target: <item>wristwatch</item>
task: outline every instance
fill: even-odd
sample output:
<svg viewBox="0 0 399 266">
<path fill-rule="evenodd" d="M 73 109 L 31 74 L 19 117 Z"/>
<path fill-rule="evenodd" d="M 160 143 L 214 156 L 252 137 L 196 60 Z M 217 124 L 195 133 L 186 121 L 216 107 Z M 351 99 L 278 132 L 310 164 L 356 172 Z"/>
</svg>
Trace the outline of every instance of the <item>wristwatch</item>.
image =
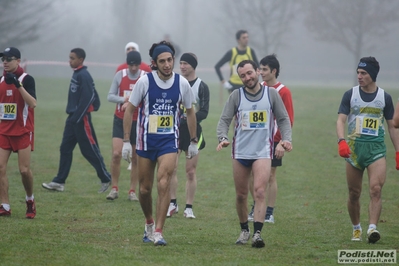
<svg viewBox="0 0 399 266">
<path fill-rule="evenodd" d="M 193 138 L 189 141 L 191 142 L 198 143 L 198 138 L 196 137 L 194 138 Z"/>
<path fill-rule="evenodd" d="M 344 139 L 346 138 L 339 138 L 338 140 L 338 144 L 342 141 L 346 140 Z"/>
<path fill-rule="evenodd" d="M 219 143 L 224 142 L 222 141 L 227 141 L 229 140 L 225 137 L 221 137 L 223 138 L 220 138 Z"/>
</svg>

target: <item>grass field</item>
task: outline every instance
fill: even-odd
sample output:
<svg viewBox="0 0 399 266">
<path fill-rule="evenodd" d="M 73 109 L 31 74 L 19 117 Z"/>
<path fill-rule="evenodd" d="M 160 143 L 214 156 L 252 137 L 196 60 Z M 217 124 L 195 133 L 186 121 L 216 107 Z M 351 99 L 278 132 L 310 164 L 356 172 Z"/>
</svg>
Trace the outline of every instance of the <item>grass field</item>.
<svg viewBox="0 0 399 266">
<path fill-rule="evenodd" d="M 65 110 L 69 79 L 37 79 L 37 95 L 35 149 L 32 159 L 32 166 L 35 180 L 34 191 L 38 213 L 34 220 L 25 219 L 24 192 L 18 171 L 15 153 L 11 156 L 8 169 L 10 202 L 13 216 L 0 219 L 0 265 L 336 265 L 338 249 L 394 249 L 399 251 L 399 180 L 395 165 L 394 149 L 387 135 L 386 140 L 388 148 L 387 160 L 388 164 L 387 180 L 383 190 L 383 210 L 378 228 L 383 236 L 375 246 L 367 244 L 365 233 L 367 227 L 368 183 L 365 175 L 361 205 L 361 222 L 364 230 L 363 241 L 358 244 L 350 241 L 352 230 L 346 207 L 347 191 L 343 160 L 337 153 L 335 126 L 337 111 L 343 93 L 346 89 L 291 87 L 295 111 L 295 122 L 293 132 L 293 151 L 284 157 L 283 167 L 278 169 L 279 190 L 275 212 L 276 224 L 265 224 L 262 235 L 266 242 L 266 248 L 254 249 L 249 245 L 237 247 L 234 243 L 240 232 L 239 224 L 235 208 L 235 195 L 232 177 L 230 148 L 217 153 L 216 127 L 222 108 L 219 97 L 219 87 L 211 83 L 211 107 L 209 116 L 202 124 L 207 145 L 201 153 L 197 174 L 198 184 L 194 207 L 196 219 L 188 220 L 183 217 L 185 179 L 182 161 L 178 173 L 179 178 L 178 199 L 182 211 L 165 222 L 164 235 L 169 244 L 165 247 L 155 247 L 141 242 L 144 224 L 144 218 L 138 202 L 129 202 L 126 197 L 129 186 L 128 170 L 123 171 L 120 180 L 120 198 L 114 201 L 105 200 L 106 194 L 98 194 L 99 182 L 94 170 L 76 148 L 71 172 L 66 184 L 66 191 L 61 193 L 46 191 L 41 187 L 41 183 L 51 181 L 57 171 L 60 145 L 66 115 Z M 114 105 L 105 101 L 111 81 L 97 81 L 96 85 L 101 97 L 102 105 L 99 111 L 93 114 L 93 121 L 103 156 L 109 168 L 111 157 L 111 134 Z M 390 88 L 384 88 L 397 100 L 399 92 Z M 225 92 L 223 102 L 228 96 Z M 124 170 L 128 163 L 123 163 Z"/>
</svg>

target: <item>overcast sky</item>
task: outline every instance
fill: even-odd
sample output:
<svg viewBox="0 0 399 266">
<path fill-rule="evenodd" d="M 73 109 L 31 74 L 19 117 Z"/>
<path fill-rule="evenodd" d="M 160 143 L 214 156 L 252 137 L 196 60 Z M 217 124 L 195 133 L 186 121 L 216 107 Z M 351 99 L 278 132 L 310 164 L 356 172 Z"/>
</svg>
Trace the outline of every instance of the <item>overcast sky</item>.
<svg viewBox="0 0 399 266">
<path fill-rule="evenodd" d="M 236 45 L 235 36 L 226 37 L 216 19 L 218 15 L 214 6 L 215 0 L 190 0 L 190 10 L 179 10 L 175 7 L 184 0 L 143 0 L 143 13 L 146 19 L 141 25 L 132 25 L 138 36 L 119 35 L 121 29 L 120 20 L 114 19 L 113 4 L 118 0 L 70 0 L 66 1 L 54 0 L 54 11 L 55 21 L 45 29 L 46 34 L 40 41 L 21 47 L 23 57 L 29 60 L 42 60 L 67 62 L 70 50 L 75 47 L 81 47 L 85 49 L 87 54 L 87 62 L 109 63 L 117 65 L 125 60 L 124 48 L 127 42 L 132 41 L 138 42 L 143 60 L 149 61 L 148 51 L 152 43 L 160 41 L 166 33 L 170 34 L 172 39 L 182 48 L 183 52 L 194 52 L 199 58 L 198 74 L 211 82 L 217 81 L 217 77 L 213 69 L 215 64 L 227 50 Z M 353 86 L 353 76 L 356 70 L 351 54 L 338 45 L 315 41 L 313 37 L 304 27 L 300 18 L 294 24 L 294 29 L 287 35 L 286 40 L 287 45 L 277 53 L 281 66 L 280 80 L 286 83 L 341 85 L 346 83 L 348 87 Z M 399 75 L 398 29 L 381 42 L 382 44 L 363 56 L 375 56 L 380 63 L 381 69 L 378 81 L 382 84 L 399 84 Z M 47 75 L 51 71 L 52 75 L 69 76 L 71 71 L 66 67 L 30 66 L 29 72 L 36 75 Z M 115 70 L 113 66 L 89 66 L 94 78 L 112 78 Z M 266 55 L 260 51 L 256 51 L 259 60 Z M 248 28 L 250 37 L 257 34 Z M 178 72 L 178 67 L 174 70 Z"/>
</svg>

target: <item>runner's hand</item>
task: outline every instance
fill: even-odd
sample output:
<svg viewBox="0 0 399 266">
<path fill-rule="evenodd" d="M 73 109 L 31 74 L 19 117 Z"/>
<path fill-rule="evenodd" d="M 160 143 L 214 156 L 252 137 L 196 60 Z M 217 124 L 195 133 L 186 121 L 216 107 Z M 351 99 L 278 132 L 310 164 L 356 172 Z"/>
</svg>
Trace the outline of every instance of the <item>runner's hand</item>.
<svg viewBox="0 0 399 266">
<path fill-rule="evenodd" d="M 186 158 L 190 159 L 197 155 L 198 153 L 198 143 L 191 142 L 188 148 L 188 150 Z"/>
<path fill-rule="evenodd" d="M 132 154 L 132 148 L 130 142 L 123 142 L 122 154 L 122 158 L 128 162 L 129 163 L 131 162 Z"/>
<path fill-rule="evenodd" d="M 222 141 L 217 145 L 216 150 L 218 151 L 222 150 L 221 149 L 229 146 L 230 143 L 227 139 Z"/>
<path fill-rule="evenodd" d="M 282 147 L 283 147 L 285 151 L 290 152 L 292 149 L 293 148 L 291 142 L 287 141 L 281 141 L 280 143 Z"/>
<path fill-rule="evenodd" d="M 351 153 L 350 148 L 345 140 L 341 140 L 338 144 L 339 148 L 338 146 L 339 155 L 344 158 L 349 158 Z"/>
<path fill-rule="evenodd" d="M 284 148 L 282 145 L 282 141 L 280 141 L 277 145 L 275 150 L 274 153 L 275 158 L 280 159 L 284 156 L 285 149 Z"/>
<path fill-rule="evenodd" d="M 22 86 L 20 82 L 16 76 L 15 74 L 11 73 L 7 73 L 5 77 L 5 80 L 7 84 L 13 84 L 17 87 L 15 88 L 20 88 Z"/>
</svg>

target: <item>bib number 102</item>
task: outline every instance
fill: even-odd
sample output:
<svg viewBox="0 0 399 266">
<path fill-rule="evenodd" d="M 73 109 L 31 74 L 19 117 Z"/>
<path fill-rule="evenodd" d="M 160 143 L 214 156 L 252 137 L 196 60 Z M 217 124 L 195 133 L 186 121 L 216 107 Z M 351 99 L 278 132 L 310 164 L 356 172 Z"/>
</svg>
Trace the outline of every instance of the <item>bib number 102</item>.
<svg viewBox="0 0 399 266">
<path fill-rule="evenodd" d="M 4 105 L 4 111 L 5 113 L 14 114 L 15 112 L 15 105 Z"/>
</svg>

